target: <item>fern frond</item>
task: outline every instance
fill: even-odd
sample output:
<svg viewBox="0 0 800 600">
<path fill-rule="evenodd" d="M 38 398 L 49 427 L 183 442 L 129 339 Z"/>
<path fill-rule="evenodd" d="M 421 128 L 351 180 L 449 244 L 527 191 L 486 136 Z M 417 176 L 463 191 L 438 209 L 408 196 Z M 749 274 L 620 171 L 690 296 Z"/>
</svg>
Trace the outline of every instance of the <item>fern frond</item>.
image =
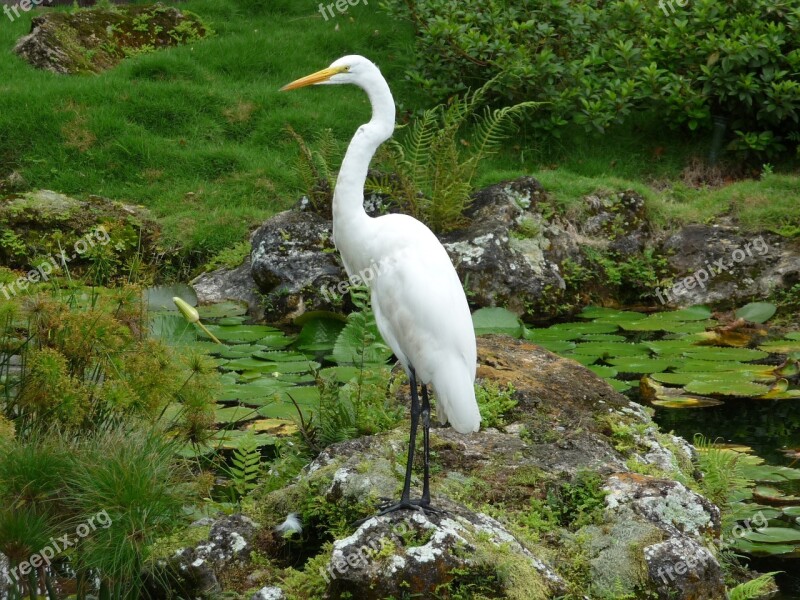
<svg viewBox="0 0 800 600">
<path fill-rule="evenodd" d="M 252 433 L 248 433 L 241 441 L 238 448 L 235 449 L 231 460 L 232 465 L 228 470 L 233 482 L 234 488 L 239 496 L 242 497 L 246 495 L 257 487 L 261 468 L 261 454 L 256 441 Z"/>
<path fill-rule="evenodd" d="M 762 574 L 757 578 L 739 585 L 729 591 L 729 600 L 753 600 L 774 591 L 775 587 L 774 578 L 780 571 Z"/>
<path fill-rule="evenodd" d="M 528 101 L 516 105 L 493 110 L 487 107 L 482 117 L 477 121 L 475 134 L 473 138 L 473 153 L 470 159 L 470 167 L 467 178 L 471 181 L 474 177 L 479 162 L 498 151 L 503 141 L 511 135 L 515 128 L 514 119 L 527 109 L 537 107 L 540 103 Z"/>
</svg>

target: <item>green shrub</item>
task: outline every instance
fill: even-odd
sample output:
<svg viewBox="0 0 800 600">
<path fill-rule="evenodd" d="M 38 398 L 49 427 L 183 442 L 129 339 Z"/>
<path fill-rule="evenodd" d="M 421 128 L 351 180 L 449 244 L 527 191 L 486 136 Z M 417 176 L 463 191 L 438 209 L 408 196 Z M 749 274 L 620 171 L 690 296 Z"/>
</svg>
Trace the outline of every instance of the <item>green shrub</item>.
<svg viewBox="0 0 800 600">
<path fill-rule="evenodd" d="M 797 142 L 783 133 L 797 126 L 800 109 L 800 14 L 787 3 L 747 0 L 722 3 L 714 0 L 694 0 L 686 6 L 637 0 L 576 2 L 569 0 L 520 0 L 509 7 L 499 0 L 430 0 L 385 0 L 384 7 L 392 15 L 408 17 L 417 28 L 417 61 L 409 76 L 438 99 L 491 80 L 495 99 L 503 103 L 533 100 L 546 103 L 530 124 L 555 134 L 569 122 L 601 133 L 636 109 L 652 109 L 663 115 L 669 125 L 686 126 L 691 130 L 712 129 L 714 116 L 724 119 L 735 150 L 754 155 L 773 154 L 784 149 L 786 142 Z"/>
</svg>

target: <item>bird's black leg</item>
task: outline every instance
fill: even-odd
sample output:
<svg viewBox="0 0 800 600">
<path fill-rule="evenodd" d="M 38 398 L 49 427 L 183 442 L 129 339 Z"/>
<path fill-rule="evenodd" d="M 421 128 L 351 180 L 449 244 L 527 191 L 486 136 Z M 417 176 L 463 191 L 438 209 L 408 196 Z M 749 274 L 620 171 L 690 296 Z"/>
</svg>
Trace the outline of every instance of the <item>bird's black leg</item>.
<svg viewBox="0 0 800 600">
<path fill-rule="evenodd" d="M 410 372 L 411 400 L 411 428 L 408 455 L 406 471 L 403 490 L 401 497 L 400 504 L 410 504 L 410 490 L 415 450 L 417 432 L 420 415 L 420 406 L 417 389 L 417 384 L 414 370 L 411 367 Z"/>
<path fill-rule="evenodd" d="M 420 506 L 426 508 L 430 506 L 429 470 L 430 454 L 430 403 L 426 384 L 422 384 L 422 403 L 421 412 L 423 431 L 424 471 L 423 488 Z"/>
<path fill-rule="evenodd" d="M 410 496 L 411 481 L 416 441 L 416 437 L 421 410 L 418 396 L 416 378 L 413 368 L 409 369 L 411 393 L 411 429 L 405 478 L 400 502 L 386 507 L 381 510 L 377 515 L 384 515 L 400 509 L 417 509 L 417 505 L 411 501 Z"/>
</svg>

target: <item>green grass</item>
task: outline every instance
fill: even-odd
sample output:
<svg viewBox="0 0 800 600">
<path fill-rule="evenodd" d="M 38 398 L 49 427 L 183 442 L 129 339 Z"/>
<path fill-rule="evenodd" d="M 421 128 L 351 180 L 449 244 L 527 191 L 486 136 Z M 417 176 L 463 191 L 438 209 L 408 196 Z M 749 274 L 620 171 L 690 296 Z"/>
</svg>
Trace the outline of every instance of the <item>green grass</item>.
<svg viewBox="0 0 800 600">
<path fill-rule="evenodd" d="M 5 18 L 0 25 L 0 83 L 4 109 L 0 113 L 0 178 L 19 170 L 30 189 L 48 188 L 79 197 L 96 194 L 149 207 L 163 224 L 165 248 L 191 266 L 201 266 L 208 258 L 246 239 L 246 233 L 272 214 L 290 206 L 304 191 L 294 168 L 297 149 L 283 129 L 288 123 L 310 141 L 325 127 L 344 145 L 358 125 L 369 118 L 369 104 L 363 93 L 349 86 L 279 93 L 281 85 L 323 67 L 344 54 L 359 53 L 374 59 L 391 83 L 402 121 L 433 103 L 406 80 L 405 73 L 413 61 L 413 31 L 411 25 L 390 20 L 375 4 L 350 6 L 346 14 L 324 21 L 313 0 L 190 0 L 179 5 L 198 14 L 217 32 L 213 37 L 185 46 L 127 59 L 118 67 L 101 75 L 65 77 L 35 70 L 9 52 L 18 38 L 28 32 L 34 11 L 12 23 Z M 762 181 L 746 181 L 707 192 L 677 183 L 690 155 L 705 155 L 707 142 L 667 131 L 653 118 L 643 117 L 605 138 L 567 131 L 561 140 L 541 140 L 524 128 L 505 150 L 481 167 L 477 183 L 482 186 L 525 173 L 537 176 L 563 207 L 577 206 L 586 193 L 632 187 L 646 196 L 656 223 L 699 222 L 732 210 L 747 228 L 771 227 L 785 234 L 795 234 L 800 193 L 796 175 L 769 176 Z"/>
<path fill-rule="evenodd" d="M 536 177 L 561 209 L 568 215 L 579 218 L 585 195 L 631 189 L 645 197 L 649 218 L 658 227 L 670 227 L 688 223 L 706 223 L 723 215 L 734 216 L 745 231 L 769 230 L 789 237 L 800 235 L 800 163 L 795 160 L 787 160 L 774 168 L 775 173 L 758 175 L 757 169 L 753 169 L 754 178 L 726 181 L 724 185 L 702 186 L 690 180 L 714 173 L 707 168 L 708 139 L 691 137 L 662 127 L 656 115 L 642 115 L 632 123 L 602 136 L 586 134 L 581 131 L 569 131 L 559 140 L 539 139 L 523 127 L 514 145 L 485 163 L 478 181 L 479 186 L 487 185 L 525 173 Z M 728 156 L 729 168 L 734 158 Z"/>
<path fill-rule="evenodd" d="M 375 59 L 392 82 L 400 107 L 415 102 L 402 84 L 407 55 L 400 48 L 411 39 L 411 28 L 393 22 L 371 5 L 351 7 L 346 15 L 323 21 L 314 2 L 271 1 L 195 0 L 180 5 L 199 14 L 217 33 L 203 42 L 128 59 L 117 68 L 97 76 L 66 77 L 35 70 L 9 52 L 17 39 L 30 29 L 30 16 L 0 25 L 0 87 L 5 103 L 0 115 L 0 178 L 16 168 L 32 188 L 49 188 L 80 197 L 92 193 L 147 206 L 162 220 L 167 244 L 183 252 L 207 256 L 234 244 L 267 216 L 290 205 L 302 193 L 293 170 L 296 148 L 282 129 L 289 123 L 304 137 L 329 126 L 339 139 L 347 139 L 358 125 L 369 118 L 368 99 L 356 89 L 323 88 L 284 94 L 277 90 L 291 80 L 324 67 L 343 54 L 361 53 Z"/>
</svg>

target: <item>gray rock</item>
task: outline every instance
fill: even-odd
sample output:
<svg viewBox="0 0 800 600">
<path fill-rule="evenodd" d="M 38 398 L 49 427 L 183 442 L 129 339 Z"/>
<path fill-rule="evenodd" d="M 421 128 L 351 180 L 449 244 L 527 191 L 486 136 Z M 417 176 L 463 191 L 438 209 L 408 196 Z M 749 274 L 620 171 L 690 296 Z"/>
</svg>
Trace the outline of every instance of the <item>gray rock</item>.
<svg viewBox="0 0 800 600">
<path fill-rule="evenodd" d="M 644 550 L 650 580 L 655 583 L 659 600 L 671 600 L 677 598 L 719 600 L 727 598 L 726 589 L 719 563 L 711 552 L 696 541 L 684 536 L 676 536 L 662 542 L 648 546 Z"/>
<path fill-rule="evenodd" d="M 207 540 L 195 546 L 181 549 L 171 559 L 156 566 L 156 570 L 147 577 L 148 586 L 153 597 L 172 597 L 170 593 L 178 593 L 181 597 L 200 598 L 211 597 L 222 590 L 216 575 L 220 570 L 233 563 L 247 558 L 252 549 L 252 543 L 259 526 L 246 516 L 239 514 L 219 518 L 212 526 Z"/>
<path fill-rule="evenodd" d="M 331 223 L 315 213 L 291 210 L 280 213 L 270 219 L 255 232 L 252 238 L 252 277 L 263 298 L 264 317 L 271 322 L 288 322 L 310 310 L 330 310 L 337 305 L 336 292 L 326 293 L 348 279 L 333 246 Z"/>
<path fill-rule="evenodd" d="M 328 598 L 354 597 L 363 600 L 381 600 L 388 597 L 402 597 L 408 594 L 431 598 L 441 586 L 450 582 L 458 571 L 504 569 L 515 571 L 516 577 L 504 578 L 499 585 L 508 597 L 536 599 L 564 593 L 566 584 L 552 569 L 523 546 L 495 520 L 485 515 L 457 509 L 447 505 L 448 513 L 428 514 L 401 511 L 367 520 L 350 536 L 335 542 L 327 571 L 320 574 L 329 582 Z M 500 555 L 505 565 L 497 563 Z"/>
<path fill-rule="evenodd" d="M 251 258 L 248 256 L 242 265 L 232 269 L 223 267 L 210 272 L 203 273 L 190 282 L 197 296 L 199 304 L 211 304 L 229 301 L 244 302 L 248 307 L 248 316 L 258 320 L 264 319 L 264 308 L 254 280 L 252 274 Z"/>
<path fill-rule="evenodd" d="M 562 293 L 566 286 L 552 251 L 553 242 L 566 235 L 561 227 L 542 218 L 539 205 L 547 199 L 540 182 L 531 177 L 496 184 L 476 193 L 467 215 L 471 224 L 466 228 L 441 237 L 442 241 L 451 258 L 472 302 L 481 306 L 504 306 L 520 314 L 531 311 L 544 296 L 548 301 Z M 524 224 L 526 236 L 512 235 L 520 225 Z"/>
<path fill-rule="evenodd" d="M 670 266 L 675 274 L 673 287 L 660 291 L 665 303 L 675 306 L 686 306 L 705 303 L 716 304 L 728 308 L 755 297 L 767 297 L 777 289 L 789 288 L 800 279 L 800 243 L 769 233 L 754 235 L 742 234 L 737 227 L 730 225 L 689 225 L 668 237 L 660 247 L 660 252 L 667 256 Z"/>
<path fill-rule="evenodd" d="M 718 540 L 720 533 L 720 513 L 719 508 L 702 496 L 690 490 L 679 482 L 632 473 L 618 473 L 608 478 L 607 483 L 608 495 L 605 500 L 611 514 L 637 516 L 655 524 L 671 536 L 687 535 L 696 538 L 707 534 Z"/>
<path fill-rule="evenodd" d="M 253 595 L 249 600 L 285 600 L 286 597 L 284 593 L 280 588 L 272 586 L 265 586 Z"/>
</svg>

